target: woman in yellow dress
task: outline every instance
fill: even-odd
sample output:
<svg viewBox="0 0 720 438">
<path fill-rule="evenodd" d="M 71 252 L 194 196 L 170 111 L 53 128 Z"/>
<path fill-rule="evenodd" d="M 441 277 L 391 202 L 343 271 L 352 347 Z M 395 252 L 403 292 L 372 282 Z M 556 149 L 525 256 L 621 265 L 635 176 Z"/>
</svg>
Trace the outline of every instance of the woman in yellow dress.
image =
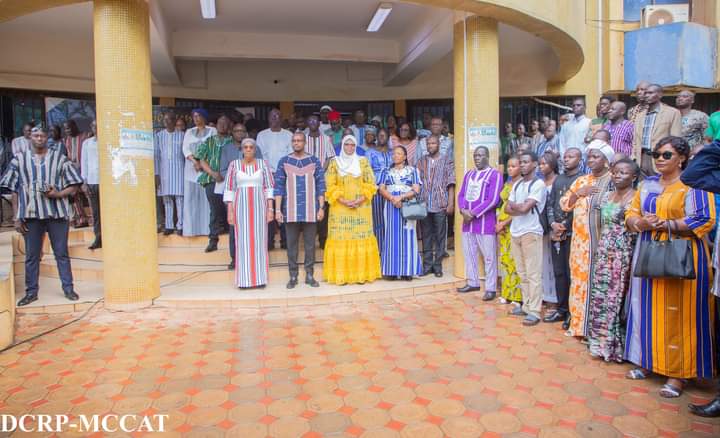
<svg viewBox="0 0 720 438">
<path fill-rule="evenodd" d="M 379 253 L 377 242 L 373 229 L 371 200 L 377 191 L 374 174 L 367 159 L 356 154 L 357 141 L 353 135 L 347 135 L 342 139 L 341 153 L 331 161 L 325 174 L 327 190 L 325 197 L 331 206 L 328 222 L 328 236 L 324 252 L 323 274 L 325 281 L 335 284 L 363 283 L 372 281 L 381 277 Z"/>
<path fill-rule="evenodd" d="M 507 163 L 507 169 L 510 180 L 504 186 L 500 196 L 502 201 L 497 212 L 497 218 L 496 231 L 498 238 L 500 257 L 501 287 L 500 302 L 506 304 L 511 302 L 518 303 L 522 302 L 521 285 L 521 280 L 517 272 L 515 262 L 511 253 L 511 236 L 509 231 L 509 227 L 512 217 L 505 213 L 505 207 L 513 185 L 516 182 L 521 178 L 518 159 L 515 157 L 510 157 Z"/>
</svg>

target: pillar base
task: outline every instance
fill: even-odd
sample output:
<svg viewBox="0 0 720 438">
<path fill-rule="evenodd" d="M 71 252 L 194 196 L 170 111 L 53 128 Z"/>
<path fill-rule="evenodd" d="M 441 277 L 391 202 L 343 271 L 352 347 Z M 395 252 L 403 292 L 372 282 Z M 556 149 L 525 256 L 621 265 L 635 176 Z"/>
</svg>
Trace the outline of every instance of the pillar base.
<svg viewBox="0 0 720 438">
<path fill-rule="evenodd" d="M 131 303 L 104 303 L 104 308 L 108 310 L 115 311 L 129 312 L 138 310 L 150 307 L 153 305 L 153 300 L 148 300 L 139 302 Z"/>
</svg>

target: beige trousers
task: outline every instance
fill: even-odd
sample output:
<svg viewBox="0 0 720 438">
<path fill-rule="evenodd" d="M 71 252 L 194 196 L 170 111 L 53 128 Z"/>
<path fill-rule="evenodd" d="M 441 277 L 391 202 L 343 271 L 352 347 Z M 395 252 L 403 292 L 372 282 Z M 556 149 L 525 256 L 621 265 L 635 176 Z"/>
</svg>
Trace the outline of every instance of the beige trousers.
<svg viewBox="0 0 720 438">
<path fill-rule="evenodd" d="M 516 265 L 517 272 L 521 280 L 521 288 L 523 300 L 523 311 L 536 317 L 540 318 L 541 314 L 543 293 L 542 288 L 542 272 L 543 236 L 538 234 L 528 233 L 518 237 L 512 237 L 511 251 Z"/>
</svg>

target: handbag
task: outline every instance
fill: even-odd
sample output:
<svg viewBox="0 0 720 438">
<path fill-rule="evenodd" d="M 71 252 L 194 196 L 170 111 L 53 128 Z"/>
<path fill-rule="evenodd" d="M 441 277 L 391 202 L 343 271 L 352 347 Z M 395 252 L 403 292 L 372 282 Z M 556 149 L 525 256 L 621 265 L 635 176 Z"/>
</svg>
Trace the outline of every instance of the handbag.
<svg viewBox="0 0 720 438">
<path fill-rule="evenodd" d="M 425 202 L 418 199 L 417 196 L 413 198 L 402 202 L 401 214 L 404 219 L 408 221 L 415 221 L 425 219 L 427 216 L 427 207 Z"/>
<path fill-rule="evenodd" d="M 636 263 L 633 274 L 635 277 L 658 278 L 695 279 L 696 275 L 693 261 L 692 244 L 691 240 L 681 239 L 673 239 L 669 221 L 668 223 L 668 240 L 662 240 L 653 239 L 640 242 L 640 246 Z"/>
</svg>

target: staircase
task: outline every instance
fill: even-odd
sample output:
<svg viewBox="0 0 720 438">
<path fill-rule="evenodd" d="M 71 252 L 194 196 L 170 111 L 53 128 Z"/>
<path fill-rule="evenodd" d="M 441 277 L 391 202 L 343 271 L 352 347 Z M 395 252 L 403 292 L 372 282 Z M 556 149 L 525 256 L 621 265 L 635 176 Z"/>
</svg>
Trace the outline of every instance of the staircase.
<svg viewBox="0 0 720 438">
<path fill-rule="evenodd" d="M 286 251 L 280 248 L 270 251 L 269 283 L 265 289 L 244 290 L 234 287 L 234 271 L 226 269 L 230 260 L 227 235 L 221 235 L 218 252 L 204 253 L 207 237 L 185 237 L 174 235 L 166 236 L 159 234 L 158 239 L 159 249 L 158 253 L 161 291 L 161 296 L 154 301 L 155 305 L 178 307 L 210 307 L 215 306 L 254 307 L 325 304 L 343 302 L 364 302 L 382 299 L 392 299 L 451 289 L 465 282 L 453 277 L 452 256 L 444 261 L 445 276 L 440 278 L 432 276 L 415 279 L 411 282 L 379 280 L 369 284 L 338 286 L 322 282 L 323 250 L 317 249 L 316 254 L 315 278 L 322 283 L 318 289 L 304 285 L 304 274 L 300 266 L 300 284 L 294 289 L 288 290 L 284 287 L 289 278 Z M 46 313 L 79 311 L 85 309 L 103 297 L 103 270 L 102 249 L 92 251 L 87 248 L 95 237 L 90 228 L 71 229 L 69 237 L 69 248 L 76 290 L 81 299 L 74 303 L 64 298 L 49 240 L 45 241 L 40 270 L 40 289 L 38 301 L 26 307 L 18 308 L 18 312 Z M 13 240 L 13 257 L 17 300 L 24 295 L 24 241 L 20 235 L 14 235 Z M 304 256 L 301 248 L 298 260 L 302 262 Z"/>
</svg>

